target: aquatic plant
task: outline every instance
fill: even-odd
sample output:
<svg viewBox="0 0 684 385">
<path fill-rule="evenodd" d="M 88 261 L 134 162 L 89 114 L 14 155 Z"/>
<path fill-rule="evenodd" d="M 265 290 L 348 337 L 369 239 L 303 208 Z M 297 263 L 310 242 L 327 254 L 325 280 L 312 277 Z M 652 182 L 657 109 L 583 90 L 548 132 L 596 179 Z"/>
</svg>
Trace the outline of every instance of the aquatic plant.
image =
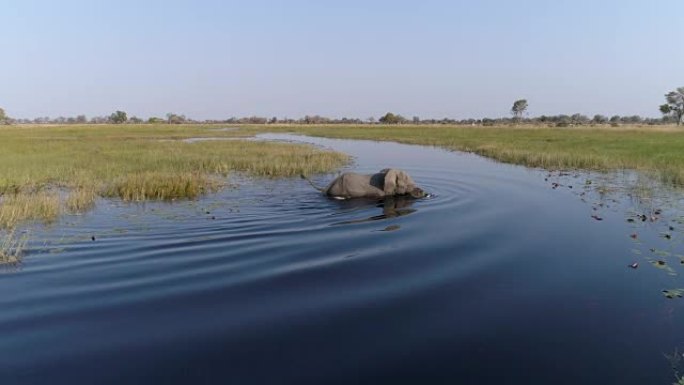
<svg viewBox="0 0 684 385">
<path fill-rule="evenodd" d="M 12 264 L 16 264 L 20 262 L 23 251 L 28 241 L 28 236 L 26 233 L 18 235 L 16 229 L 12 229 L 8 231 L 0 231 L 0 265 Z"/>
<path fill-rule="evenodd" d="M 669 363 L 676 381 L 673 385 L 684 385 L 684 375 L 680 374 L 684 368 L 684 355 L 682 355 L 676 347 L 674 352 L 670 354 L 664 353 L 664 356 Z"/>
</svg>

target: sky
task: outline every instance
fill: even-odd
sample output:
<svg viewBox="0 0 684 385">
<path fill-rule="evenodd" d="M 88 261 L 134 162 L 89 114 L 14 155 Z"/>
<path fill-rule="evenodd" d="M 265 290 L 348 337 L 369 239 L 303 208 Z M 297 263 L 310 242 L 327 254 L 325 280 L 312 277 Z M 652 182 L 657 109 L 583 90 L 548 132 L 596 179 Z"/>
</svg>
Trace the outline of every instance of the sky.
<svg viewBox="0 0 684 385">
<path fill-rule="evenodd" d="M 173 112 L 197 119 L 223 119 L 235 116 L 299 117 L 317 114 L 330 117 L 378 117 L 389 111 L 409 117 L 458 119 L 508 116 L 513 100 L 527 98 L 530 116 L 573 113 L 657 116 L 666 92 L 684 85 L 684 0 L 450 0 L 374 0 L 319 1 L 117 0 L 0 0 L 0 106 L 13 118 L 108 115 L 116 109 L 144 118 Z"/>
</svg>

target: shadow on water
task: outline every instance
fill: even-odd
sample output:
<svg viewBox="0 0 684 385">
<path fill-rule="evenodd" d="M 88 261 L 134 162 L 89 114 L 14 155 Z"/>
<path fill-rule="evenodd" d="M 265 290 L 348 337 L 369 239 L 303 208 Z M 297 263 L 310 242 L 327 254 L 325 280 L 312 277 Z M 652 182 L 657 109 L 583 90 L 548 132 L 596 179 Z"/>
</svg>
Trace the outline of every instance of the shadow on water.
<svg viewBox="0 0 684 385">
<path fill-rule="evenodd" d="M 647 190 L 634 174 L 548 172 L 501 164 L 472 155 L 401 144 L 312 138 L 290 135 L 264 135 L 260 139 L 306 142 L 354 155 L 353 171 L 371 174 L 389 166 L 403 169 L 436 198 L 330 201 L 300 179 L 266 180 L 245 178 L 230 180 L 238 186 L 195 201 L 138 205 L 109 200 L 98 201 L 96 210 L 82 216 L 68 216 L 50 228 L 36 229 L 25 259 L 16 271 L 0 275 L 0 384 L 68 383 L 73 384 L 223 383 L 256 384 L 440 383 L 489 384 L 670 384 L 673 378 L 663 354 L 684 344 L 684 300 L 680 300 L 684 263 L 684 211 L 680 193 L 656 186 Z M 322 186 L 335 175 L 315 175 L 314 181 Z"/>
</svg>

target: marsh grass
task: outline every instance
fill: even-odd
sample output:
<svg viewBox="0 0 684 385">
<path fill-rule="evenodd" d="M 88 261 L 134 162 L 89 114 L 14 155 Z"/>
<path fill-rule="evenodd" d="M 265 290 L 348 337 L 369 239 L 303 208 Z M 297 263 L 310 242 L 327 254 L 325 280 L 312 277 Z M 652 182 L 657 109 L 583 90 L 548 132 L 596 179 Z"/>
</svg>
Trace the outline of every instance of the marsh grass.
<svg viewBox="0 0 684 385">
<path fill-rule="evenodd" d="M 123 176 L 112 182 L 107 188 L 103 190 L 102 195 L 106 197 L 117 197 L 127 201 L 166 200 L 185 199 L 194 199 L 207 192 L 216 191 L 220 185 L 218 181 L 201 173 L 179 172 L 181 173 L 161 172 L 141 172 Z"/>
<path fill-rule="evenodd" d="M 69 192 L 64 202 L 65 209 L 70 213 L 74 214 L 83 213 L 94 207 L 97 196 L 97 189 L 93 186 L 88 187 L 78 187 Z"/>
<path fill-rule="evenodd" d="M 440 126 L 414 126 L 410 125 L 392 126 L 375 125 L 323 126 L 293 125 L 275 126 L 266 127 L 246 127 L 241 130 L 244 134 L 262 131 L 284 131 L 331 138 L 376 140 L 425 145 L 473 153 L 503 162 L 551 170 L 566 169 L 578 169 L 598 171 L 606 171 L 630 169 L 654 175 L 666 184 L 684 186 L 684 130 L 676 127 L 657 127 L 639 126 L 571 128 Z"/>
<path fill-rule="evenodd" d="M 0 126 L 0 230 L 5 229 L 5 233 L 0 235 L 0 242 L 8 250 L 15 250 L 13 238 L 8 236 L 19 223 L 35 221 L 46 223 L 54 221 L 63 213 L 82 213 L 94 207 L 98 196 L 121 199 L 127 201 L 193 199 L 222 187 L 229 173 L 237 171 L 248 175 L 266 177 L 283 177 L 330 171 L 347 163 L 350 159 L 344 154 L 322 150 L 306 145 L 238 140 L 216 140 L 188 142 L 183 139 L 210 137 L 240 138 L 250 136 L 247 132 L 216 130 L 217 126 L 150 125 Z"/>
<path fill-rule="evenodd" d="M 57 193 L 43 191 L 35 193 L 21 193 L 10 195 L 6 195 L 0 198 L 0 228 L 10 229 L 14 227 L 18 224 L 25 221 L 39 221 L 48 223 L 53 221 L 59 216 L 62 211 L 62 206 L 59 197 Z"/>
<path fill-rule="evenodd" d="M 28 241 L 28 236 L 26 233 L 19 235 L 15 229 L 4 232 L 0 231 L 0 265 L 8 265 L 17 264 L 21 261 L 21 257 Z"/>
</svg>

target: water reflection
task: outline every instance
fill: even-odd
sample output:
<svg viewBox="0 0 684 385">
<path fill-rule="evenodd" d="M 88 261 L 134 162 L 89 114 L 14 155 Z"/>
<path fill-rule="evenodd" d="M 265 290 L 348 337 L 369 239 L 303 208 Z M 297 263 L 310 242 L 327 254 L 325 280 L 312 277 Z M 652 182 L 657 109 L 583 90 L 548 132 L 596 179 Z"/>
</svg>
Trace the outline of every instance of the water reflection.
<svg viewBox="0 0 684 385">
<path fill-rule="evenodd" d="M 339 201 L 340 210 L 346 211 L 363 209 L 364 212 L 367 212 L 369 208 L 377 208 L 381 210 L 381 214 L 376 214 L 366 218 L 342 221 L 333 223 L 330 225 L 340 225 L 355 224 L 375 221 L 379 221 L 408 215 L 418 211 L 413 206 L 417 199 L 405 196 L 391 196 L 379 200 L 373 199 L 366 199 L 362 198 Z M 392 227 L 392 231 L 398 229 L 398 227 Z M 371 210 L 377 213 L 378 210 Z"/>
</svg>

